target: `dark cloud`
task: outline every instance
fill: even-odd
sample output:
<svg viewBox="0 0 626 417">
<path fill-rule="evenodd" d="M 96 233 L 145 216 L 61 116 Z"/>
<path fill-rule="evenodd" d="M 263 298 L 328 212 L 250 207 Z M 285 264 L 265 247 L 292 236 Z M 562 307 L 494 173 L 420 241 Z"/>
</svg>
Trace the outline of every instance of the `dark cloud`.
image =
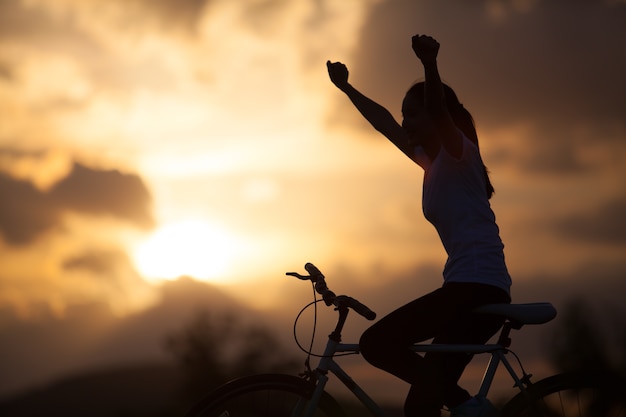
<svg viewBox="0 0 626 417">
<path fill-rule="evenodd" d="M 128 256 L 122 251 L 118 250 L 93 250 L 66 259 L 63 263 L 63 268 L 68 271 L 78 271 L 82 270 L 91 272 L 98 276 L 107 276 L 114 277 L 117 267 L 120 263 L 129 264 Z"/>
<path fill-rule="evenodd" d="M 612 201 L 607 202 L 597 207 L 596 210 L 572 214 L 554 222 L 553 227 L 558 234 L 569 239 L 574 239 L 593 244 L 620 245 L 626 245 L 626 196 L 622 196 Z"/>
<path fill-rule="evenodd" d="M 369 19 L 363 27 L 355 68 L 366 86 L 375 94 L 399 107 L 401 96 L 396 96 L 395 91 L 404 91 L 409 85 L 399 84 L 422 77 L 422 71 L 410 48 L 410 36 L 415 33 L 430 33 L 441 41 L 440 63 L 442 75 L 458 90 L 470 109 L 477 108 L 485 122 L 492 124 L 507 123 L 522 120 L 568 123 L 584 120 L 610 120 L 622 122 L 626 103 L 626 83 L 621 75 L 626 72 L 626 55 L 621 53 L 623 40 L 626 36 L 626 5 L 597 2 L 538 2 L 527 12 L 511 12 L 501 21 L 490 18 L 485 7 L 473 2 L 431 2 L 406 0 L 399 2 L 383 2 L 372 8 Z"/>
<path fill-rule="evenodd" d="M 204 9 L 212 2 L 209 0 L 181 0 L 177 1 L 163 0 L 132 0 L 130 1 L 122 0 L 117 2 L 121 9 L 120 22 L 125 22 L 124 27 L 132 27 L 133 21 L 138 21 L 145 22 L 153 18 L 158 27 L 162 29 L 176 29 L 191 33 L 195 33 L 199 20 L 203 15 Z"/>
<path fill-rule="evenodd" d="M 140 177 L 133 174 L 125 174 L 115 170 L 100 170 L 92 169 L 75 162 L 72 172 L 64 179 L 58 183 L 50 190 L 49 195 L 51 199 L 57 202 L 59 206 L 84 213 L 98 215 L 109 215 L 132 222 L 139 226 L 147 228 L 153 226 L 153 220 L 151 216 L 151 195 Z"/>
<path fill-rule="evenodd" d="M 16 179 L 0 172 L 0 195 L 4 196 L 0 209 L 0 232 L 9 244 L 20 245 L 28 244 L 41 234 L 60 225 L 62 212 L 69 211 L 98 216 L 109 216 L 130 222 L 139 227 L 148 228 L 153 226 L 151 196 L 141 178 L 132 174 L 124 174 L 114 170 L 95 170 L 75 162 L 72 172 L 47 192 L 37 189 L 29 182 Z"/>
<path fill-rule="evenodd" d="M 0 38 L 5 39 L 18 36 L 26 36 L 30 37 L 34 32 L 41 28 L 46 20 L 43 14 L 31 8 L 26 8 L 20 0 L 3 0 L 0 4 Z"/>
<path fill-rule="evenodd" d="M 82 60 L 89 59 L 94 59 L 103 53 L 104 49 L 100 42 L 90 35 L 82 28 L 77 25 L 78 19 L 70 13 L 64 14 L 52 14 L 43 8 L 32 5 L 27 5 L 18 0 L 0 1 L 0 38 L 6 42 L 21 42 L 30 52 L 34 49 L 44 52 L 66 52 Z"/>
<path fill-rule="evenodd" d="M 278 15 L 287 4 L 286 0 L 265 0 L 267 1 L 254 2 L 250 2 L 243 11 L 242 16 L 243 20 L 242 21 L 245 25 L 257 31 L 257 33 L 261 35 L 265 33 L 274 31 L 276 28 L 276 22 L 279 16 Z"/>
<path fill-rule="evenodd" d="M 91 7 L 98 7 L 106 10 L 104 14 L 117 29 L 126 31 L 130 33 L 140 33 L 146 30 L 160 29 L 165 30 L 172 29 L 193 32 L 197 24 L 210 0 L 179 0 L 174 2 L 169 0 L 116 0 L 108 1 L 104 7 L 97 0 L 84 3 L 91 3 Z M 0 4 L 0 35 L 7 36 L 25 36 L 32 39 L 52 34 L 59 36 L 65 36 L 77 29 L 76 24 L 80 8 L 67 8 L 61 13 L 52 13 L 48 8 L 35 5 L 27 5 L 18 0 L 3 0 Z"/>
<path fill-rule="evenodd" d="M 11 66 L 7 63 L 0 61 L 0 78 L 10 81 L 13 79 L 13 75 L 12 71 Z"/>
<path fill-rule="evenodd" d="M 139 19 L 145 22 L 156 24 L 156 28 L 171 30 L 196 36 L 199 22 L 205 13 L 211 14 L 212 0 L 182 0 L 174 2 L 170 0 L 119 0 L 124 20 Z M 264 0 L 262 1 L 245 1 L 240 10 L 239 22 L 261 34 L 275 29 L 278 15 L 289 2 L 285 0 Z"/>
<path fill-rule="evenodd" d="M 527 132 L 527 137 L 530 145 L 532 144 L 533 148 L 524 153 L 516 152 L 514 148 L 510 149 L 509 157 L 499 162 L 504 163 L 516 163 L 523 172 L 534 173 L 540 175 L 582 175 L 591 173 L 594 167 L 588 162 L 584 160 L 584 153 L 579 151 L 585 147 L 584 140 L 575 140 L 569 137 L 570 140 L 565 140 L 564 136 L 569 136 L 563 132 L 552 132 L 552 135 L 545 129 L 536 128 Z"/>
<path fill-rule="evenodd" d="M 6 241 L 11 244 L 20 245 L 29 243 L 40 234 L 57 224 L 60 210 L 50 202 L 46 195 L 37 189 L 29 182 L 14 179 L 6 174 L 0 172 L 0 194 L 2 198 L 0 205 L 0 231 Z"/>
<path fill-rule="evenodd" d="M 496 79 L 498 83 L 493 90 L 487 89 L 485 96 L 491 98 L 489 107 L 498 119 L 490 120 L 491 124 L 503 120 L 526 119 L 546 125 L 558 124 L 567 128 L 581 124 L 623 123 L 623 115 L 626 108 L 626 85 L 621 74 L 626 71 L 626 55 L 620 53 L 625 35 L 626 5 L 608 5 L 601 2 L 557 2 L 539 2 L 531 12 L 514 15 L 501 25 L 491 25 L 485 34 L 491 41 L 490 48 L 484 48 L 479 59 L 486 64 L 483 77 L 478 74 L 477 81 L 483 86 L 489 86 L 489 79 Z M 492 60 L 496 63 L 493 71 L 488 63 Z"/>
<path fill-rule="evenodd" d="M 193 37 L 203 9 L 209 0 L 186 0 L 174 2 L 166 0 L 152 1 L 148 0 L 110 1 L 104 6 L 95 0 L 91 2 L 92 9 L 104 7 L 102 15 L 111 32 L 106 38 L 100 31 L 93 31 L 84 22 L 92 17 L 79 15 L 87 9 L 80 7 L 61 7 L 54 13 L 44 5 L 27 5 L 15 0 L 0 2 L 0 37 L 4 42 L 22 45 L 21 50 L 44 54 L 48 56 L 68 57 L 98 90 L 114 90 L 122 94 L 138 86 L 146 86 L 154 91 L 169 86 L 173 77 L 169 69 L 157 60 L 149 58 L 136 60 L 131 62 L 120 59 L 119 52 L 113 44 L 136 42 L 143 37 L 165 32 L 173 35 L 180 34 L 184 37 Z M 20 83 L 20 78 L 12 75 L 19 73 L 23 58 L 18 55 L 16 60 L 0 62 L 0 76 L 14 83 Z M 89 97 L 83 97 L 85 101 L 67 103 L 68 97 L 50 97 L 48 103 L 39 103 L 39 111 L 47 104 L 51 110 L 60 105 L 84 105 Z"/>
</svg>

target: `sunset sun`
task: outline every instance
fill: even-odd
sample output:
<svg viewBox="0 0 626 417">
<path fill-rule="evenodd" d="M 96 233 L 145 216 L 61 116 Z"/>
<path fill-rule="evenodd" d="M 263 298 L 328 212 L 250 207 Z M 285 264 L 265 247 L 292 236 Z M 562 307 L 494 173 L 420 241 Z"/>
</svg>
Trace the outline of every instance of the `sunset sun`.
<svg viewBox="0 0 626 417">
<path fill-rule="evenodd" d="M 159 228 L 141 244 L 137 248 L 134 254 L 134 262 L 141 275 L 152 282 L 164 279 L 175 279 L 181 276 L 187 276 L 208 281 L 220 281 L 234 259 L 237 248 L 235 238 L 222 228 L 201 220 L 190 220 L 163 225 Z"/>
</svg>

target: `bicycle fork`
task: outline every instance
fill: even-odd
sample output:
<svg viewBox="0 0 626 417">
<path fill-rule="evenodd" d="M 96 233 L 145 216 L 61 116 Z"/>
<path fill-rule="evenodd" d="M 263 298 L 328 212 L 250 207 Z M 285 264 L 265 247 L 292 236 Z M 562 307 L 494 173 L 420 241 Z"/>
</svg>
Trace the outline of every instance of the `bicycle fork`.
<svg viewBox="0 0 626 417">
<path fill-rule="evenodd" d="M 341 352 L 359 353 L 359 346 L 356 344 L 341 344 L 341 330 L 343 321 L 341 319 L 335 331 L 329 337 L 325 351 L 323 356 L 320 360 L 318 366 L 310 375 L 314 380 L 315 388 L 303 414 L 302 412 L 304 407 L 299 405 L 294 416 L 303 417 L 312 417 L 323 394 L 328 380 L 328 372 L 333 373 L 348 390 L 352 392 L 369 411 L 376 417 L 385 417 L 384 413 L 377 404 L 341 367 L 333 358 L 336 353 Z"/>
<path fill-rule="evenodd" d="M 306 378 L 310 378 L 315 387 L 308 401 L 300 400 L 296 405 L 292 413 L 292 417 L 313 417 L 314 414 L 321 399 L 328 381 L 328 371 L 331 367 L 333 362 L 332 357 L 340 342 L 330 336 L 324 354 L 315 370 L 309 371 L 305 374 Z"/>
</svg>

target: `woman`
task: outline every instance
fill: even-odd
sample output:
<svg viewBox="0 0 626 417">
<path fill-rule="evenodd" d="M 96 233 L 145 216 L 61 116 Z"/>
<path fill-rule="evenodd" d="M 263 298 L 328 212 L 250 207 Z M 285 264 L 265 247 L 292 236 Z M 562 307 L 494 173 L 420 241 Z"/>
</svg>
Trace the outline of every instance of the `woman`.
<svg viewBox="0 0 626 417">
<path fill-rule="evenodd" d="M 452 89 L 442 83 L 437 68 L 438 42 L 429 36 L 415 35 L 412 39 L 412 48 L 424 67 L 425 80 L 409 89 L 402 103 L 403 124 L 399 125 L 388 111 L 356 90 L 348 81 L 348 69 L 341 63 L 327 62 L 330 79 L 347 96 L 366 119 L 405 154 L 424 169 L 423 196 L 423 211 L 426 218 L 435 226 L 448 256 L 443 272 L 444 283 L 442 287 L 413 301 L 391 313 L 365 331 L 360 340 L 361 353 L 368 362 L 402 379 L 411 385 L 404 409 L 406 417 L 438 417 L 444 404 L 456 416 L 480 416 L 494 414 L 494 407 L 484 398 L 473 398 L 457 383 L 471 356 L 466 354 L 430 353 L 422 357 L 409 349 L 412 344 L 433 338 L 433 343 L 486 343 L 502 326 L 502 319 L 471 312 L 478 306 L 494 303 L 509 303 L 511 280 L 504 261 L 503 246 L 489 201 L 494 191 L 479 152 L 478 141 L 472 118 L 458 100 Z"/>
</svg>

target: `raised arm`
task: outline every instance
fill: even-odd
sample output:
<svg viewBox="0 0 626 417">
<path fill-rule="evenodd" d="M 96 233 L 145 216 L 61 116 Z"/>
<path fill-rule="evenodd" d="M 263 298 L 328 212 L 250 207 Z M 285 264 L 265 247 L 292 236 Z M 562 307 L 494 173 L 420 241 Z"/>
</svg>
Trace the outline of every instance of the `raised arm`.
<svg viewBox="0 0 626 417">
<path fill-rule="evenodd" d="M 409 143 L 409 136 L 399 123 L 395 120 L 390 112 L 385 108 L 364 95 L 351 85 L 348 81 L 349 73 L 347 68 L 343 63 L 327 61 L 327 65 L 329 76 L 334 85 L 347 95 L 356 108 L 373 127 L 387 138 L 404 153 L 411 158 L 413 157 L 413 147 Z"/>
<path fill-rule="evenodd" d="M 425 81 L 424 86 L 424 105 L 427 113 L 431 118 L 438 132 L 438 134 L 428 138 L 428 140 L 440 141 L 440 144 L 429 144 L 435 147 L 443 146 L 450 154 L 458 158 L 462 153 L 462 140 L 459 132 L 446 106 L 445 97 L 443 86 L 439 73 L 437 63 L 437 57 L 440 45 L 436 40 L 429 36 L 423 35 L 415 35 L 412 39 L 412 47 L 415 53 L 420 60 L 424 68 Z"/>
</svg>

